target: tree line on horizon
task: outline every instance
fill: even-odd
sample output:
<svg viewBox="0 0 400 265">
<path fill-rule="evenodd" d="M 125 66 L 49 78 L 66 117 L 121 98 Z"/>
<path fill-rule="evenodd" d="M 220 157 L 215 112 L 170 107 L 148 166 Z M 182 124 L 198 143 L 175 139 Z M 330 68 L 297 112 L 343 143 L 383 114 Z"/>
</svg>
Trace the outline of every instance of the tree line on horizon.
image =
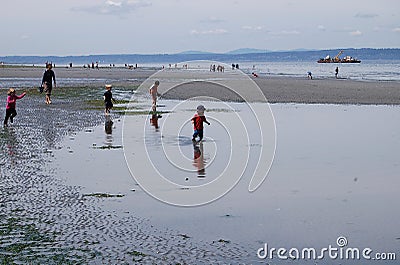
<svg viewBox="0 0 400 265">
<path fill-rule="evenodd" d="M 0 56 L 0 62 L 7 64 L 42 64 L 43 62 L 50 61 L 59 64 L 68 64 L 72 62 L 75 64 L 86 64 L 90 62 L 100 62 L 104 64 L 111 63 L 123 64 L 124 63 L 140 63 L 177 62 L 199 60 L 206 60 L 226 62 L 239 61 L 314 61 L 329 55 L 333 57 L 342 50 L 344 51 L 343 55 L 348 55 L 363 60 L 399 60 L 400 56 L 400 48 L 362 48 L 358 49 L 352 48 L 346 49 L 305 50 L 283 51 L 270 51 L 266 50 L 262 52 L 257 52 L 254 48 L 253 52 L 245 53 L 228 52 L 229 53 L 215 53 L 197 52 L 193 51 L 186 53 L 185 52 L 172 54 L 110 54 L 88 55 L 58 56 Z M 247 49 L 242 49 L 243 52 Z"/>
</svg>

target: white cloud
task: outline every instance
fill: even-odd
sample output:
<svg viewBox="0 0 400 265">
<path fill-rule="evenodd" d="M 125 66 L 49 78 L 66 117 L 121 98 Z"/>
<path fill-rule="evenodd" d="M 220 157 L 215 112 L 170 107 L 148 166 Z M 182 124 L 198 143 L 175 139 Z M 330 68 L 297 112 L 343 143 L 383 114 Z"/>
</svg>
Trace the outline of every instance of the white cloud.
<svg viewBox="0 0 400 265">
<path fill-rule="evenodd" d="M 296 30 L 283 30 L 281 31 L 272 31 L 268 33 L 271 35 L 277 37 L 285 36 L 296 35 L 300 35 L 301 33 L 300 31 Z"/>
<path fill-rule="evenodd" d="M 253 31 L 259 31 L 265 29 L 261 26 L 251 26 L 245 25 L 247 26 L 242 26 L 243 31 L 244 30 Z"/>
<path fill-rule="evenodd" d="M 317 29 L 321 31 L 326 31 L 326 30 L 325 26 L 321 25 L 319 25 L 318 24 Z"/>
<path fill-rule="evenodd" d="M 352 36 L 361 36 L 362 34 L 362 32 L 358 30 L 354 31 L 352 31 L 348 33 Z"/>
<path fill-rule="evenodd" d="M 127 14 L 137 10 L 139 8 L 151 6 L 150 2 L 146 0 L 122 0 L 118 1 L 114 0 L 107 0 L 102 3 L 97 5 L 88 6 L 74 7 L 70 10 L 75 11 L 81 11 L 90 13 L 94 14 L 113 15 L 124 16 L 122 15 Z"/>
<path fill-rule="evenodd" d="M 107 3 L 106 4 L 110 6 L 114 6 L 121 7 L 122 6 L 122 2 L 116 2 L 109 0 L 105 2 Z"/>
<path fill-rule="evenodd" d="M 193 35 L 219 35 L 226 34 L 228 31 L 224 29 L 214 29 L 212 30 L 200 30 L 202 31 L 196 30 L 191 30 L 190 34 Z"/>
<path fill-rule="evenodd" d="M 374 18 L 379 16 L 377 14 L 369 13 L 358 13 L 354 16 L 357 18 L 369 19 Z"/>
<path fill-rule="evenodd" d="M 398 28 L 395 28 L 391 31 L 395 32 L 400 33 L 400 27 L 396 27 Z"/>
<path fill-rule="evenodd" d="M 199 22 L 204 23 L 216 24 L 226 22 L 222 19 L 220 19 L 216 17 L 211 17 L 204 19 Z"/>
<path fill-rule="evenodd" d="M 279 33 L 282 35 L 297 35 L 301 34 L 299 31 L 295 30 L 284 30 Z"/>
</svg>

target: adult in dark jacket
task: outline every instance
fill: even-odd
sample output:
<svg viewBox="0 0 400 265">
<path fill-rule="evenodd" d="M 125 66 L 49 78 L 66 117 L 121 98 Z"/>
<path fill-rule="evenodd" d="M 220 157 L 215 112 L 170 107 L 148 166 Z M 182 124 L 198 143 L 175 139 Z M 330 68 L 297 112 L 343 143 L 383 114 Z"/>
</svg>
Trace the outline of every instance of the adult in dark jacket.
<svg viewBox="0 0 400 265">
<path fill-rule="evenodd" d="M 56 80 L 54 71 L 52 69 L 52 63 L 47 63 L 46 66 L 46 70 L 43 75 L 42 81 L 42 85 L 44 89 L 44 91 L 46 95 L 46 104 L 51 104 L 51 95 L 53 86 L 52 85 L 54 80 L 54 88 L 56 88 Z"/>
</svg>

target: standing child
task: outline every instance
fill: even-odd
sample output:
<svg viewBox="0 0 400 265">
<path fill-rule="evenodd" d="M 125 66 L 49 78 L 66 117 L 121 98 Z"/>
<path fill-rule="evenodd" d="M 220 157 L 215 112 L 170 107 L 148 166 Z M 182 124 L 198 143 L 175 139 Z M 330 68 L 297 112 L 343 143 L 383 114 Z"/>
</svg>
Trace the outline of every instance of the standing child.
<svg viewBox="0 0 400 265">
<path fill-rule="evenodd" d="M 7 98 L 6 111 L 6 115 L 4 121 L 4 126 L 7 127 L 8 125 L 8 121 L 10 118 L 10 122 L 13 123 L 13 118 L 17 115 L 16 108 L 16 100 L 19 99 L 23 98 L 26 94 L 26 92 L 25 92 L 18 96 L 15 94 L 15 90 L 14 88 L 10 88 L 7 93 L 8 97 Z"/>
<path fill-rule="evenodd" d="M 197 112 L 191 120 L 194 126 L 194 132 L 193 136 L 192 141 L 196 141 L 196 137 L 199 136 L 199 141 L 201 141 L 203 137 L 203 122 L 207 123 L 209 125 L 211 124 L 207 121 L 205 116 L 204 115 L 205 108 L 203 105 L 199 105 L 197 108 Z"/>
<path fill-rule="evenodd" d="M 159 96 L 158 91 L 158 87 L 160 82 L 158 80 L 150 87 L 149 92 L 152 98 L 152 108 L 155 109 L 157 105 L 156 104 L 158 94 Z"/>
<path fill-rule="evenodd" d="M 112 85 L 106 85 L 105 88 L 106 88 L 106 92 L 104 94 L 103 99 L 104 97 L 105 109 L 105 115 L 107 115 L 109 114 L 111 109 L 113 106 L 112 100 L 113 101 L 115 102 L 115 100 L 112 96 L 112 91 L 111 93 Z"/>
</svg>

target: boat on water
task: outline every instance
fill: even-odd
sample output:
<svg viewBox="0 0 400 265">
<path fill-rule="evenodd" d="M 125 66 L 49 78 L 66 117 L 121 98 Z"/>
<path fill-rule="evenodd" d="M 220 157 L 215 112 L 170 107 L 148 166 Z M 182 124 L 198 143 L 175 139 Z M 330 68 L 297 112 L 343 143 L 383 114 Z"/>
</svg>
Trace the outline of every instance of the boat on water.
<svg viewBox="0 0 400 265">
<path fill-rule="evenodd" d="M 317 62 L 320 63 L 359 63 L 362 61 L 350 56 L 346 56 L 342 58 L 338 57 L 344 52 L 342 51 L 340 51 L 336 56 L 332 58 L 328 55 L 324 58 L 319 59 Z"/>
</svg>

